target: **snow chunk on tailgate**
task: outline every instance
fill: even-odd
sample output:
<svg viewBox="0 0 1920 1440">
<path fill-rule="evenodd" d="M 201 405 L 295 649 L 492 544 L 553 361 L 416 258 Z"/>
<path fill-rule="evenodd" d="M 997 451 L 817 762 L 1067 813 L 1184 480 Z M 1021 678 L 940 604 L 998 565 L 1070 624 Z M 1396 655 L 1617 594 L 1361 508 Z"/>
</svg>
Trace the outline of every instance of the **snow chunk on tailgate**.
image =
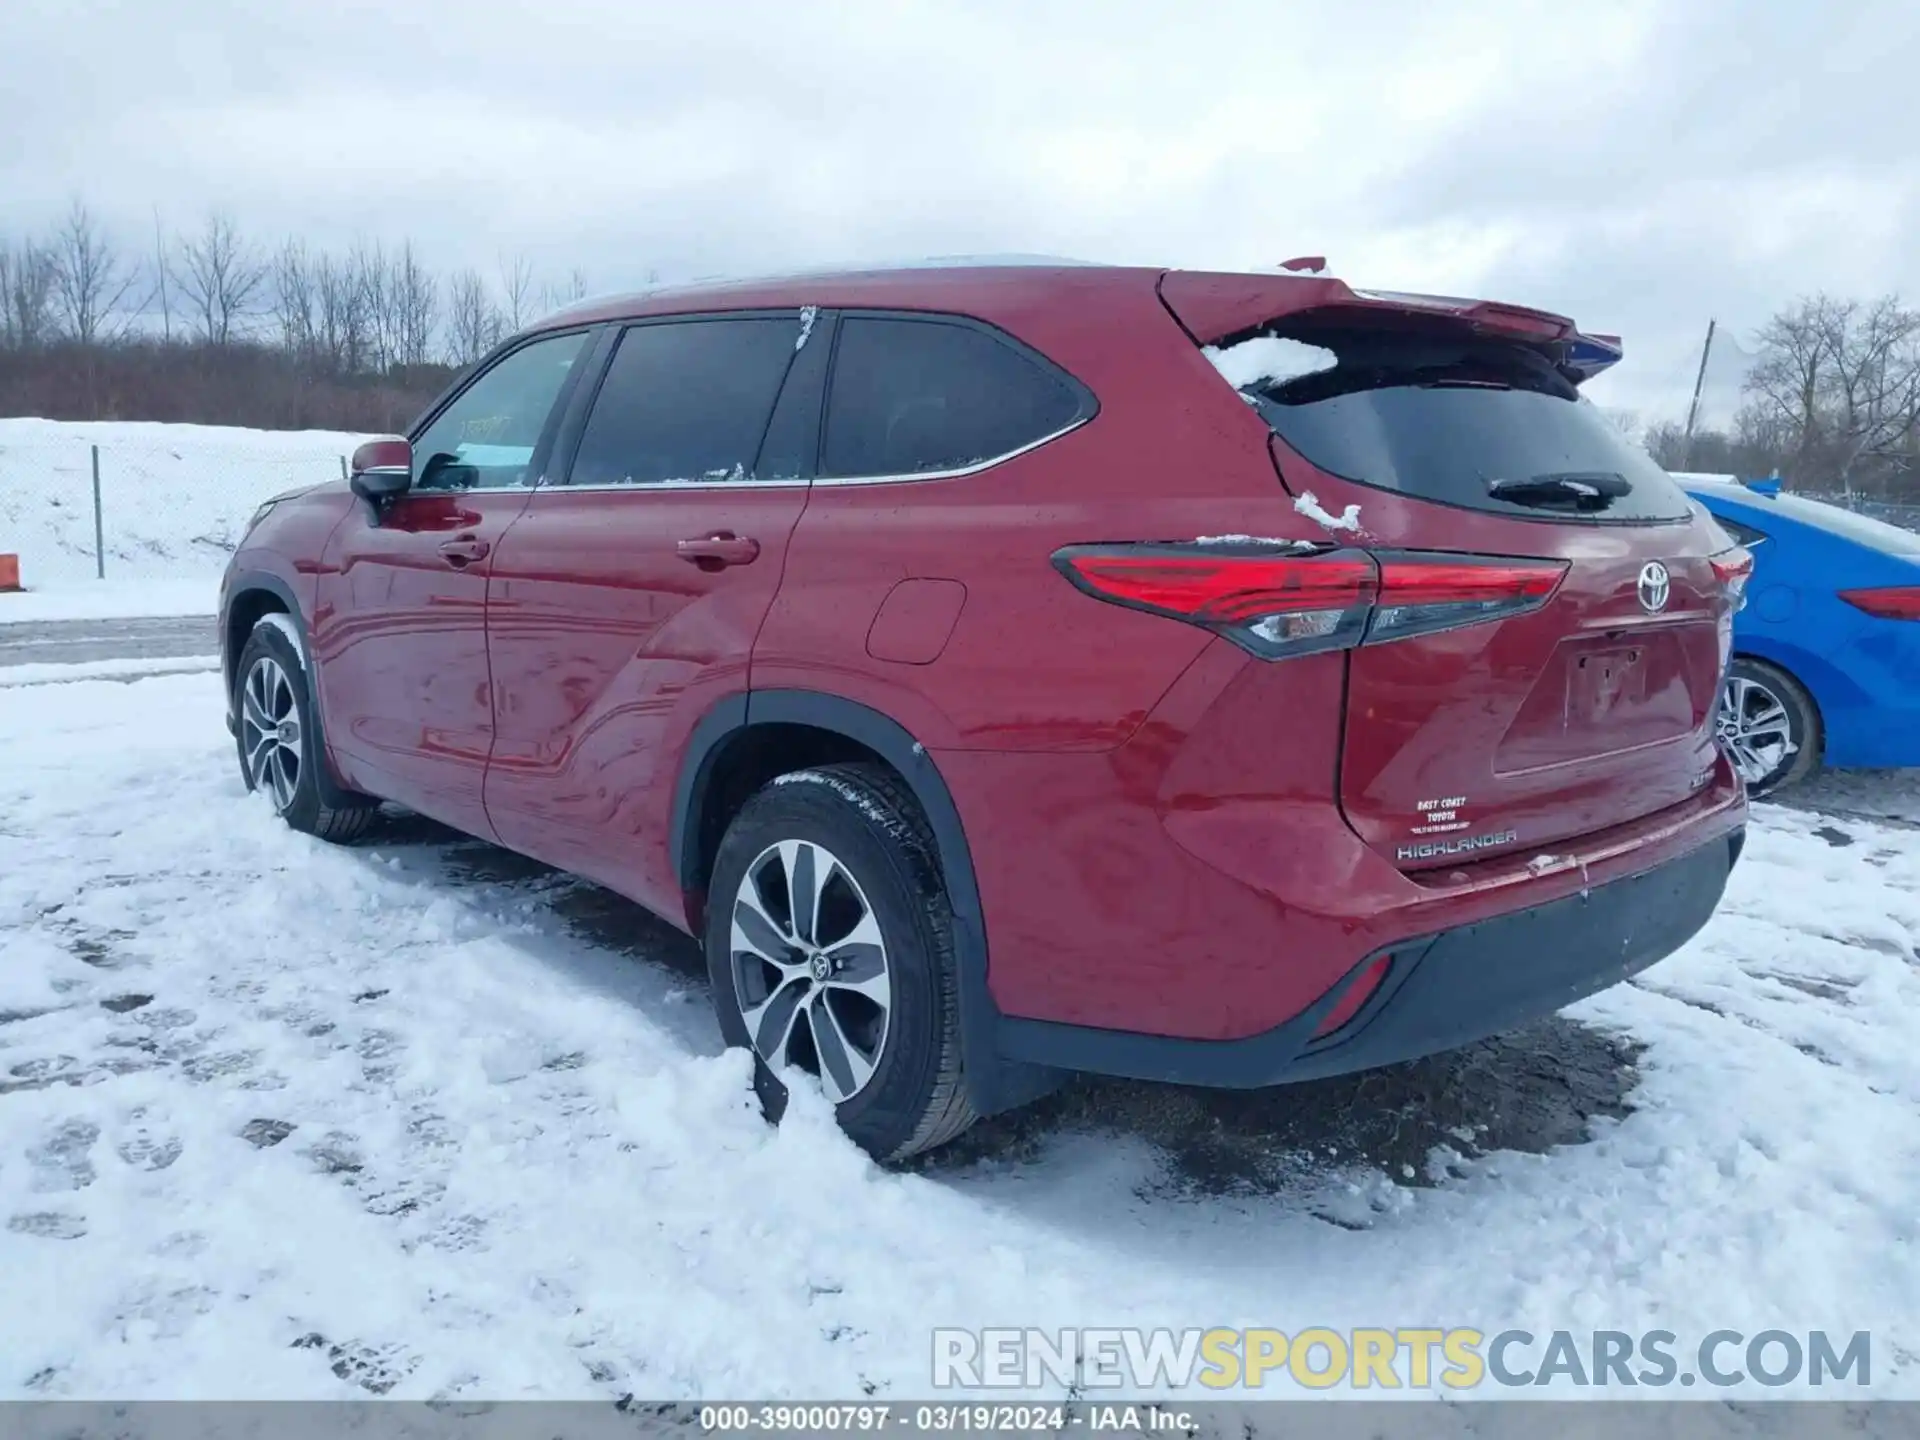
<svg viewBox="0 0 1920 1440">
<path fill-rule="evenodd" d="M 1191 543 L 1197 547 L 1235 547 L 1256 546 L 1274 548 L 1296 553 L 1311 551 L 1318 548 L 1312 541 L 1234 533 L 1230 534 L 1198 536 Z"/>
<path fill-rule="evenodd" d="M 1326 510 L 1313 492 L 1309 491 L 1297 497 L 1294 502 L 1296 512 L 1312 520 L 1329 531 L 1362 532 L 1359 504 L 1348 504 L 1339 516 L 1335 516 Z"/>
<path fill-rule="evenodd" d="M 1203 353 L 1235 390 L 1262 383 L 1282 383 L 1333 368 L 1337 363 L 1336 353 L 1330 349 L 1272 335 L 1260 335 L 1227 347 L 1203 346 Z"/>
</svg>

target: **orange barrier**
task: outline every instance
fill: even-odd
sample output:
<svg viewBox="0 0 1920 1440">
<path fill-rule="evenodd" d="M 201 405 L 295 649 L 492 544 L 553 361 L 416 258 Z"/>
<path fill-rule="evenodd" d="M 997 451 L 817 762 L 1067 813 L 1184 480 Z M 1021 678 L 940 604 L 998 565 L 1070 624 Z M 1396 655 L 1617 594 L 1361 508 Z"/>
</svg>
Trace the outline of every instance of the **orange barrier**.
<svg viewBox="0 0 1920 1440">
<path fill-rule="evenodd" d="M 0 554 L 0 592 L 17 591 L 21 589 L 19 559 L 16 554 Z"/>
</svg>

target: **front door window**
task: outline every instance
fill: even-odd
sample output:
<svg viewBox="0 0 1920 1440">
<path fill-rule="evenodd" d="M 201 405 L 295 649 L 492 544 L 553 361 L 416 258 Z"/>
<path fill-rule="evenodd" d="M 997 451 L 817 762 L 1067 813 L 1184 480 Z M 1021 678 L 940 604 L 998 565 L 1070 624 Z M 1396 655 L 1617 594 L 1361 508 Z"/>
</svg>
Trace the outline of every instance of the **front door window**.
<svg viewBox="0 0 1920 1440">
<path fill-rule="evenodd" d="M 549 417 L 576 361 L 583 353 L 589 336 L 583 330 L 536 341 L 505 355 L 461 393 L 432 422 L 414 443 L 413 490 L 422 491 L 489 489 L 531 484 L 535 478 L 528 473 Z"/>
</svg>

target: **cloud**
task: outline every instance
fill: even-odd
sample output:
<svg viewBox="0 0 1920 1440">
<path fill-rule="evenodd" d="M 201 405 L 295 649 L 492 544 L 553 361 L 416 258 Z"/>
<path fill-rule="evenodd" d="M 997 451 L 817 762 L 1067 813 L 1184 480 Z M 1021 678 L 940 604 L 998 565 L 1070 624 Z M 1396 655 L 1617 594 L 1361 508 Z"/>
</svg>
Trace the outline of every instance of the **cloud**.
<svg viewBox="0 0 1920 1440">
<path fill-rule="evenodd" d="M 1636 1 L 1584 8 L 1517 0 L 1457 7 L 1413 3 L 1172 5 L 821 3 L 371 3 L 367 0 L 15 0 L 0 20 L 0 225 L 44 225 L 79 193 L 132 237 L 224 207 L 261 238 L 297 232 L 321 246 L 412 236 L 435 265 L 493 268 L 500 254 L 525 252 L 550 273 L 578 265 L 597 289 L 675 277 L 922 254 L 1022 251 L 1223 268 L 1326 252 L 1337 272 L 1364 284 L 1482 293 L 1548 307 L 1627 336 L 1629 361 L 1597 387 L 1603 401 L 1668 412 L 1680 409 L 1707 316 L 1746 332 L 1798 290 L 1920 290 L 1920 105 L 1909 77 L 1920 17 L 1890 0 L 1834 7 Z"/>
</svg>

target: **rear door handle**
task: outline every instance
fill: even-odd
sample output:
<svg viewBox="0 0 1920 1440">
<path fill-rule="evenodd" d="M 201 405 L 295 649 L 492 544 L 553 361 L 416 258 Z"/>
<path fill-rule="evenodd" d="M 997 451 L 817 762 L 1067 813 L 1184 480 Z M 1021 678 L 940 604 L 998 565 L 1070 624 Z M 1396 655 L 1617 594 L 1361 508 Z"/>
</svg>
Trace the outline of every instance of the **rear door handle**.
<svg viewBox="0 0 1920 1440">
<path fill-rule="evenodd" d="M 760 553 L 760 543 L 749 537 L 739 537 L 730 532 L 718 532 L 707 537 L 694 539 L 683 539 L 677 542 L 676 551 L 680 558 L 710 571 L 753 562 Z"/>
<path fill-rule="evenodd" d="M 438 548 L 440 552 L 450 565 L 459 568 L 485 558 L 490 552 L 490 544 L 471 535 L 459 537 L 442 542 Z"/>
</svg>

